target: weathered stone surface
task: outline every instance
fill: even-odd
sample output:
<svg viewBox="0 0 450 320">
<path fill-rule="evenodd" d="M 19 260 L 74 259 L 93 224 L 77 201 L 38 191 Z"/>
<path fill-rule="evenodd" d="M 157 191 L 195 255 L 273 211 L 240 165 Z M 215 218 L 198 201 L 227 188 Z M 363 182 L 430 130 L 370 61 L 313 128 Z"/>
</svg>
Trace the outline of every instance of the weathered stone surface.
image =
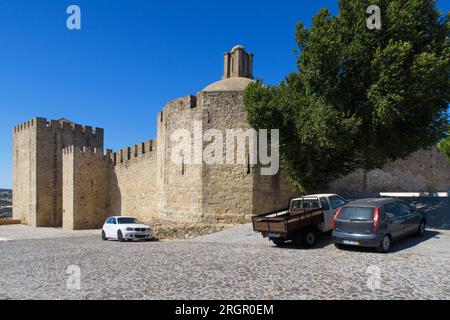
<svg viewBox="0 0 450 320">
<path fill-rule="evenodd" d="M 172 159 L 175 143 L 171 138 L 175 130 L 186 129 L 192 134 L 191 152 L 199 142 L 201 154 L 210 142 L 202 141 L 201 131 L 216 129 L 226 142 L 226 131 L 230 129 L 250 130 L 243 102 L 243 91 L 253 78 L 253 55 L 246 52 L 242 46 L 237 46 L 224 55 L 224 79 L 209 86 L 196 95 L 189 95 L 169 102 L 157 116 L 157 135 L 156 139 L 133 145 L 103 156 L 103 130 L 75 124 L 65 119 L 47 121 L 41 118 L 35 118 L 14 128 L 13 137 L 13 158 L 14 218 L 33 226 L 48 226 L 78 229 L 99 227 L 109 215 L 132 215 L 146 221 L 161 220 L 191 223 L 222 224 L 249 222 L 252 215 L 286 207 L 289 199 L 298 194 L 292 187 L 283 171 L 274 176 L 261 176 L 259 165 L 250 165 L 248 143 L 246 143 L 245 160 L 234 164 L 214 164 L 198 163 L 176 164 Z M 450 165 L 437 150 L 416 152 L 408 159 L 387 164 L 382 170 L 371 171 L 368 175 L 368 192 L 391 191 L 447 191 L 450 186 Z M 333 183 L 329 190 L 349 196 L 363 192 L 361 170 Z M 195 135 L 195 126 L 201 126 L 200 136 Z"/>
<path fill-rule="evenodd" d="M 35 118 L 15 127 L 13 131 L 13 217 L 33 226 L 62 226 L 62 203 L 63 199 L 62 188 L 62 158 L 63 148 L 72 145 L 76 147 L 95 147 L 99 149 L 103 149 L 103 129 L 78 125 L 64 119 L 56 120 L 49 120 L 41 118 Z"/>
<path fill-rule="evenodd" d="M 104 222 L 109 215 L 110 189 L 110 175 L 112 166 L 109 152 L 103 155 L 103 151 L 95 148 L 79 148 L 71 146 L 63 149 L 63 229 L 79 230 L 96 229 L 101 228 Z"/>
<path fill-rule="evenodd" d="M 351 174 L 332 183 L 330 187 L 331 191 L 347 195 L 354 195 L 367 192 L 369 193 L 386 192 L 444 192 L 450 189 L 450 164 L 436 147 L 429 150 L 421 150 L 414 153 L 406 159 L 387 163 L 383 168 L 370 171 L 367 174 L 367 191 L 363 187 L 363 170 L 358 170 Z"/>
</svg>

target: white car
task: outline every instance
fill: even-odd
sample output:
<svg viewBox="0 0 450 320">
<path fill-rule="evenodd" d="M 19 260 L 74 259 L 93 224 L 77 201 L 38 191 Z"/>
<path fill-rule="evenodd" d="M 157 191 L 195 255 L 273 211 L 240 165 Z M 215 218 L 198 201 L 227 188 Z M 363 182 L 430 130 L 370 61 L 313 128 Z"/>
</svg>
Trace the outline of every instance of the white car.
<svg viewBox="0 0 450 320">
<path fill-rule="evenodd" d="M 144 224 L 134 217 L 126 216 L 112 216 L 107 219 L 104 224 L 102 230 L 102 239 L 105 240 L 112 239 L 116 239 L 122 242 L 126 240 L 144 240 L 149 241 L 154 238 L 154 234 L 150 227 Z"/>
</svg>

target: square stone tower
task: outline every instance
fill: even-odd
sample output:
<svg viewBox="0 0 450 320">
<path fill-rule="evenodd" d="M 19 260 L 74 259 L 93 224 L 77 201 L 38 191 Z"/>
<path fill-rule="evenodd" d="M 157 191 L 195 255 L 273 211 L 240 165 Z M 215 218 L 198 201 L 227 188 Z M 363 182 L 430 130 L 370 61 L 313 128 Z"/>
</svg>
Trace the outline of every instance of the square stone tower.
<svg viewBox="0 0 450 320">
<path fill-rule="evenodd" d="M 63 196 L 62 189 L 62 170 L 63 148 L 72 145 L 78 147 L 95 147 L 103 150 L 103 129 L 79 125 L 65 119 L 55 120 L 49 120 L 41 118 L 35 118 L 13 128 L 13 135 L 13 217 L 20 220 L 25 224 L 38 227 L 62 227 L 62 200 Z"/>
</svg>

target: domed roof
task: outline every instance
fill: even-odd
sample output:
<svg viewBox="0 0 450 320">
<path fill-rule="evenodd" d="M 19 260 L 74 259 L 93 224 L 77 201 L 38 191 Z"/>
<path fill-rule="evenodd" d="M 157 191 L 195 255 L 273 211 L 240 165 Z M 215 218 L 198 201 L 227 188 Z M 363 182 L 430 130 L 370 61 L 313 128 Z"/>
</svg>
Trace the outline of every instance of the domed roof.
<svg viewBox="0 0 450 320">
<path fill-rule="evenodd" d="M 202 90 L 203 91 L 207 92 L 222 91 L 244 91 L 249 84 L 255 81 L 253 80 L 248 78 L 240 77 L 233 77 L 231 78 L 227 78 L 216 82 L 211 84 Z"/>
<path fill-rule="evenodd" d="M 231 52 L 233 52 L 238 49 L 246 50 L 244 49 L 246 48 L 242 45 L 238 45 L 234 46 L 231 50 Z"/>
</svg>

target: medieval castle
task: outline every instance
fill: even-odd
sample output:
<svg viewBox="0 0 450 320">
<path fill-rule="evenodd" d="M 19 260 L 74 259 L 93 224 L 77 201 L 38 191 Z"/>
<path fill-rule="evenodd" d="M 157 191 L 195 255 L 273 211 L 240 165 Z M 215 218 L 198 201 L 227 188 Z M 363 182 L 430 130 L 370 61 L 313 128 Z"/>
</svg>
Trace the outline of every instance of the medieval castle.
<svg viewBox="0 0 450 320">
<path fill-rule="evenodd" d="M 251 164 L 176 164 L 171 160 L 172 146 L 170 138 L 173 131 L 182 128 L 191 129 L 193 121 L 201 123 L 204 130 L 212 128 L 222 131 L 229 129 L 248 129 L 242 94 L 247 85 L 253 81 L 253 54 L 247 52 L 243 46 L 237 46 L 224 54 L 224 72 L 222 80 L 208 86 L 195 95 L 190 95 L 169 102 L 157 116 L 157 138 L 113 152 L 104 148 L 104 129 L 78 125 L 66 119 L 54 120 L 35 118 L 13 128 L 13 217 L 30 226 L 62 227 L 70 229 L 88 229 L 101 227 L 106 217 L 113 215 L 133 215 L 145 221 L 156 217 L 169 220 L 214 223 L 246 223 L 253 214 L 285 207 L 289 198 L 296 194 L 282 171 L 273 176 L 260 176 L 259 165 Z M 387 164 L 383 169 L 368 172 L 368 191 L 446 191 L 450 186 L 450 165 L 436 149 L 428 151 L 419 151 L 407 159 Z M 362 173 L 358 171 L 331 184 L 329 191 L 340 192 L 346 195 L 359 193 L 362 189 Z"/>
</svg>

